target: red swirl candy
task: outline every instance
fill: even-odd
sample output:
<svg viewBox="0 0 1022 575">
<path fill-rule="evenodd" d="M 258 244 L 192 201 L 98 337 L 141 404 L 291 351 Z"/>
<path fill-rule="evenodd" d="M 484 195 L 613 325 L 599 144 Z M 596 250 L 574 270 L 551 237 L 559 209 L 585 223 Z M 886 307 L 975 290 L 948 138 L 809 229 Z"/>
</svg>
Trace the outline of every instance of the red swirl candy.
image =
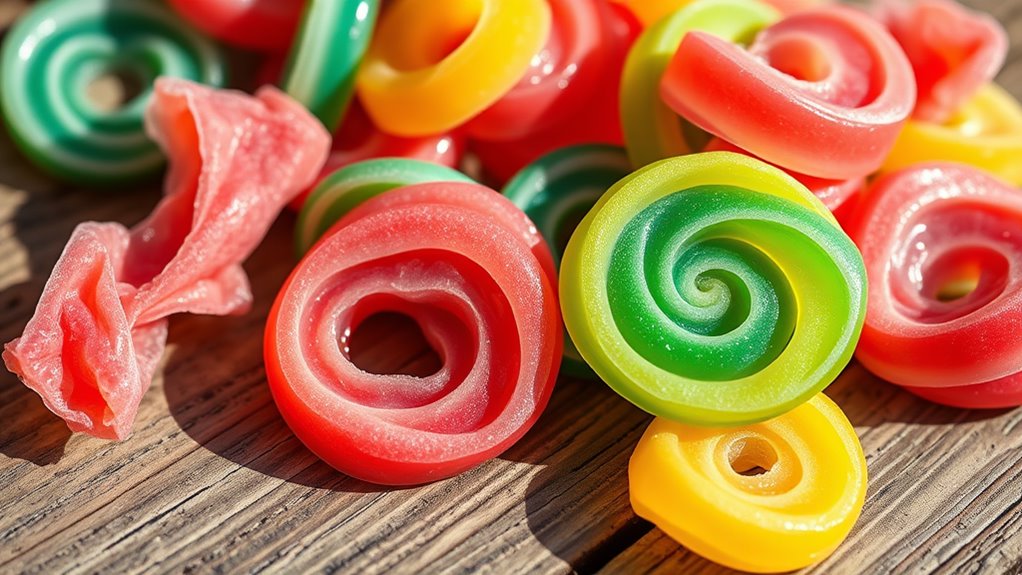
<svg viewBox="0 0 1022 575">
<path fill-rule="evenodd" d="M 165 196 L 149 217 L 129 230 L 117 223 L 86 222 L 76 228 L 45 287 L 37 307 L 22 336 L 7 344 L 2 356 L 8 368 L 41 396 L 49 409 L 65 420 L 71 429 L 103 438 L 123 439 L 129 435 L 141 398 L 149 386 L 165 345 L 168 315 L 182 312 L 221 315 L 243 313 L 253 297 L 241 262 L 254 250 L 283 206 L 305 186 L 323 163 L 330 140 L 320 123 L 298 104 L 274 88 L 264 88 L 253 97 L 236 92 L 219 91 L 182 80 L 163 78 L 156 81 L 152 103 L 147 111 L 147 129 L 171 159 Z"/>
<path fill-rule="evenodd" d="M 193 25 L 220 40 L 246 48 L 275 52 L 286 52 L 298 27 L 304 0 L 169 0 L 170 4 Z"/>
<path fill-rule="evenodd" d="M 1004 407 L 1022 404 L 1022 340 L 1017 336 L 1022 319 L 1022 192 L 976 169 L 958 164 L 935 163 L 916 166 L 882 177 L 864 194 L 848 231 L 861 250 L 867 269 L 869 292 L 866 320 L 856 355 L 862 364 L 879 376 L 935 401 L 966 407 Z"/>
<path fill-rule="evenodd" d="M 556 379 L 563 339 L 549 249 L 527 217 L 505 198 L 484 186 L 462 183 L 430 183 L 400 188 L 368 200 L 339 221 L 302 260 L 280 292 L 267 324 L 265 344 L 266 369 L 274 399 L 292 430 L 319 457 L 344 473 L 379 484 L 416 484 L 453 476 L 503 452 L 529 429 L 545 407 Z M 369 374 L 355 367 L 346 351 L 347 339 L 365 318 L 385 310 L 413 317 L 445 363 L 438 373 L 427 377 Z"/>
<path fill-rule="evenodd" d="M 904 50 L 914 70 L 918 94 L 914 116 L 921 120 L 938 123 L 944 122 L 984 84 L 992 80 L 1003 64 L 1008 50 L 1008 39 L 1003 27 L 989 15 L 969 10 L 950 0 L 917 0 L 910 4 L 901 0 L 881 2 L 875 8 L 876 17 L 885 25 Z"/>
<path fill-rule="evenodd" d="M 710 34 L 696 31 L 686 34 L 662 78 L 661 95 L 669 106 L 689 121 L 771 163 L 799 173 L 830 179 L 846 179 L 864 176 L 879 168 L 915 104 L 915 85 L 911 66 L 895 40 L 876 22 L 854 8 L 827 6 L 798 12 L 761 32 L 749 50 Z"/>
</svg>

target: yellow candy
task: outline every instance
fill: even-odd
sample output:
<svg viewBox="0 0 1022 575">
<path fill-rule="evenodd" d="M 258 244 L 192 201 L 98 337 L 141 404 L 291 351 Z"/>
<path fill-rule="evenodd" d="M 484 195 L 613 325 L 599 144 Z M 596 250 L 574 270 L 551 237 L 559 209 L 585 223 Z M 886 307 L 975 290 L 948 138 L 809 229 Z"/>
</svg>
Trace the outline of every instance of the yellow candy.
<svg viewBox="0 0 1022 575">
<path fill-rule="evenodd" d="M 668 14 L 691 3 L 693 0 L 614 0 L 615 2 L 628 8 L 645 28 L 650 26 Z"/>
<path fill-rule="evenodd" d="M 397 0 L 384 12 L 358 77 L 359 95 L 369 115 L 383 131 L 400 136 L 421 136 L 445 132 L 458 126 L 498 100 L 517 83 L 547 40 L 551 17 L 549 5 L 543 0 Z"/>
<path fill-rule="evenodd" d="M 748 42 L 761 29 L 776 21 L 779 17 L 778 12 L 768 5 L 754 0 L 699 0 L 673 13 L 642 33 L 629 52 L 622 75 L 620 104 L 623 133 L 629 159 L 636 168 L 661 159 L 701 151 L 702 146 L 687 142 L 682 120 L 660 97 L 660 82 L 666 68 L 685 35 L 690 31 L 697 30 L 714 34 L 733 42 Z M 690 131 L 706 139 L 697 128 L 689 127 Z"/>
<path fill-rule="evenodd" d="M 925 161 L 952 161 L 972 165 L 998 176 L 1016 185 L 1022 184 L 1022 107 L 1014 97 L 995 84 L 991 83 L 986 85 L 945 124 L 936 124 L 912 120 L 907 123 L 881 170 L 887 172 Z"/>
<path fill-rule="evenodd" d="M 732 428 L 694 427 L 657 418 L 644 433 L 629 462 L 630 499 L 636 514 L 651 521 L 687 548 L 711 560 L 733 568 L 762 573 L 781 572 L 802 568 L 825 558 L 843 541 L 859 516 L 866 491 L 866 463 L 856 434 L 841 410 L 822 393 L 782 416 L 757 424 Z"/>
</svg>

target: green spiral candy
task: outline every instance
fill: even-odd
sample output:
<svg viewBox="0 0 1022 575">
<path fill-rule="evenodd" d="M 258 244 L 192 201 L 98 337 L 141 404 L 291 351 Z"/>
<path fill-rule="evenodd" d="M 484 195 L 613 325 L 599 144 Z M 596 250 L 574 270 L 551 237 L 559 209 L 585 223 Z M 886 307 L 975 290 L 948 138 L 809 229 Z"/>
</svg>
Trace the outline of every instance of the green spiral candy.
<svg viewBox="0 0 1022 575">
<path fill-rule="evenodd" d="M 165 158 L 145 133 L 143 115 L 151 96 L 153 79 L 164 74 L 218 86 L 225 84 L 224 61 L 217 47 L 196 33 L 159 2 L 147 0 L 50 0 L 38 3 L 19 20 L 8 33 L 0 50 L 0 109 L 14 141 L 30 160 L 56 177 L 89 184 L 119 184 L 153 174 L 161 168 Z M 103 76 L 118 73 L 133 77 L 143 87 L 139 95 L 116 110 L 102 110 L 86 96 L 88 84 Z"/>
<path fill-rule="evenodd" d="M 450 181 L 474 183 L 472 179 L 458 171 L 441 165 L 418 160 L 401 158 L 380 158 L 353 163 L 335 171 L 319 182 L 310 194 L 299 213 L 296 228 L 296 253 L 301 258 L 329 228 L 351 210 L 366 200 L 387 191 L 403 186 L 421 183 Z"/>
<path fill-rule="evenodd" d="M 541 157 L 518 172 L 505 186 L 503 193 L 533 221 L 550 248 L 556 266 L 560 265 L 564 245 L 580 221 L 611 186 L 631 172 L 631 166 L 625 150 L 618 146 L 599 144 L 585 144 L 562 148 Z M 595 379 L 596 375 L 578 352 L 568 336 L 565 341 L 561 371 L 576 377 Z"/>
<path fill-rule="evenodd" d="M 369 44 L 379 8 L 379 0 L 308 0 L 302 14 L 301 22 L 289 55 L 282 82 L 283 90 L 307 107 L 332 132 L 337 128 L 352 97 L 358 68 Z"/>
<path fill-rule="evenodd" d="M 806 188 L 781 171 L 755 159 L 724 151 L 666 159 L 639 170 L 612 187 L 580 224 L 567 246 L 560 269 L 561 302 L 566 326 L 581 355 L 614 390 L 648 412 L 673 420 L 698 425 L 742 425 L 776 417 L 805 401 L 829 384 L 849 361 L 865 318 L 866 278 L 860 254 L 826 208 Z"/>
</svg>

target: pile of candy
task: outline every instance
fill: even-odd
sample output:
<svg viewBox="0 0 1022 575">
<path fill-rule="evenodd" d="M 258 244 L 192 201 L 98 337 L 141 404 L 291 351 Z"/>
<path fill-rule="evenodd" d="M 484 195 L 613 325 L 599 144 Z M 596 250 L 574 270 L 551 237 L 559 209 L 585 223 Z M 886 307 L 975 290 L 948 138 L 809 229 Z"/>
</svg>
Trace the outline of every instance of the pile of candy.
<svg viewBox="0 0 1022 575">
<path fill-rule="evenodd" d="M 992 82 L 1008 51 L 1006 35 L 996 21 L 946 0 L 891 1 L 866 10 L 812 0 L 391 0 L 313 0 L 285 2 L 218 0 L 43 0 L 8 31 L 0 55 L 0 104 L 9 132 L 28 158 L 56 177 L 91 185 L 128 185 L 170 164 L 164 201 L 136 228 L 89 222 L 76 228 L 22 337 L 6 345 L 2 358 L 72 429 L 105 438 L 126 439 L 165 344 L 169 314 L 239 314 L 252 301 L 243 262 L 285 204 L 297 209 L 296 249 L 301 260 L 277 297 L 265 331 L 266 371 L 274 399 L 295 434 L 322 459 L 347 474 L 381 484 L 410 485 L 453 476 L 501 453 L 526 433 L 543 411 L 559 373 L 601 381 L 655 417 L 628 465 L 632 507 L 691 550 L 731 567 L 762 572 L 787 571 L 822 560 L 840 544 L 859 516 L 866 489 L 865 460 L 854 431 L 840 409 L 821 393 L 855 355 L 871 372 L 926 399 L 959 407 L 1010 407 L 1022 404 L 1022 275 L 1016 267 L 1022 253 L 1022 106 Z M 383 311 L 413 317 L 444 364 L 428 377 L 368 374 L 351 362 L 349 340 L 362 321 Z M 228 67 L 216 40 L 266 54 L 260 77 L 274 84 L 253 96 L 224 90 Z M 85 96 L 89 84 L 106 73 L 134 78 L 141 92 L 116 110 L 102 108 Z"/>
</svg>

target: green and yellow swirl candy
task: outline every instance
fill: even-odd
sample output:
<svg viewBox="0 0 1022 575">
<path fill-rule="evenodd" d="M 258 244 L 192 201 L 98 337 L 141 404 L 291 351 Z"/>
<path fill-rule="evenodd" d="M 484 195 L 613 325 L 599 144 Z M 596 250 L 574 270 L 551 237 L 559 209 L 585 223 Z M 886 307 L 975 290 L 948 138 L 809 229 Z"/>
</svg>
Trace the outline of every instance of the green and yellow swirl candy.
<svg viewBox="0 0 1022 575">
<path fill-rule="evenodd" d="M 519 171 L 505 186 L 502 192 L 532 220 L 550 248 L 555 266 L 559 266 L 565 244 L 579 222 L 611 186 L 631 172 L 629 160 L 622 147 L 603 144 L 585 144 L 558 149 L 540 158 Z M 566 337 L 561 371 L 576 377 L 595 378 L 595 374 L 584 361 L 570 339 Z"/>
<path fill-rule="evenodd" d="M 143 115 L 151 96 L 153 80 L 158 76 L 174 76 L 217 86 L 225 84 L 225 66 L 219 50 L 159 2 L 148 0 L 52 0 L 35 4 L 7 33 L 0 55 L 0 108 L 15 143 L 34 163 L 56 176 L 83 184 L 119 184 L 149 175 L 162 168 L 164 156 L 145 134 Z M 89 84 L 105 75 L 131 76 L 141 87 L 140 94 L 116 109 L 106 111 L 87 97 Z"/>
<path fill-rule="evenodd" d="M 701 130 L 682 120 L 660 97 L 660 85 L 662 76 L 683 38 L 690 31 L 704 31 L 738 43 L 749 42 L 758 31 L 778 20 L 780 15 L 775 8 L 756 0 L 698 0 L 674 12 L 643 32 L 630 50 L 624 67 L 621 84 L 621 119 L 625 144 L 633 166 L 639 167 L 664 158 L 700 151 L 709 138 Z"/>
<path fill-rule="evenodd" d="M 865 269 L 858 251 L 820 201 L 792 177 L 758 160 L 731 153 L 717 152 L 673 158 L 648 165 L 614 185 L 581 222 L 567 245 L 560 268 L 560 292 L 565 324 L 582 357 L 615 391 L 650 413 L 681 422 L 704 425 L 739 425 L 765 420 L 790 410 L 830 384 L 849 360 L 863 325 L 866 293 Z"/>
</svg>

